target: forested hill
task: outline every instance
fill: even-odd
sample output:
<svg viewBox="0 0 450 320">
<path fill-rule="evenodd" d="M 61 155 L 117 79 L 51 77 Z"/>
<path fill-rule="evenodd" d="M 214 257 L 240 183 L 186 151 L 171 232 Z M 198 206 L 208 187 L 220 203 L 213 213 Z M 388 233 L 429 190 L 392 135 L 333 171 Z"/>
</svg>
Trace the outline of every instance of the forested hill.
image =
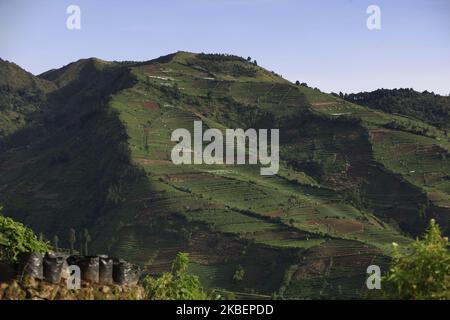
<svg viewBox="0 0 450 320">
<path fill-rule="evenodd" d="M 450 96 L 442 96 L 428 91 L 418 92 L 412 89 L 407 88 L 403 89 L 380 89 L 370 92 L 363 92 L 348 94 L 334 94 L 348 101 L 374 109 L 381 110 L 388 113 L 394 114 L 394 113 L 408 116 L 416 118 L 438 127 L 448 129 L 450 125 Z"/>
</svg>

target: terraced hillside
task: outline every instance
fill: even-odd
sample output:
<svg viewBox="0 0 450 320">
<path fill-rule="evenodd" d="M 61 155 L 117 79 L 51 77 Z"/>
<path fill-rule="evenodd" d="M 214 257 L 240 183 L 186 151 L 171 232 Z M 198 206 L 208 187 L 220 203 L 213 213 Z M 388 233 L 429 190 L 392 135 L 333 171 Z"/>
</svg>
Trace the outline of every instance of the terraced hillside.
<svg viewBox="0 0 450 320">
<path fill-rule="evenodd" d="M 0 200 L 7 212 L 50 238 L 56 233 L 63 242 L 70 228 L 89 228 L 92 234 L 91 250 L 119 255 L 146 266 L 147 272 L 160 272 L 168 269 L 175 255 L 181 251 L 190 253 L 192 270 L 209 287 L 232 292 L 241 297 L 269 298 L 276 295 L 291 298 L 358 298 L 363 292 L 367 265 L 388 263 L 391 242 L 406 243 L 422 231 L 430 217 L 436 217 L 448 231 L 449 211 L 449 188 L 448 137 L 439 129 L 416 120 L 387 114 L 349 103 L 315 89 L 295 85 L 273 73 L 235 56 L 180 52 L 143 63 L 115 63 L 92 59 L 82 60 L 33 78 L 50 85 L 53 89 L 45 92 L 32 123 L 2 139 L 0 159 Z M 186 128 L 192 132 L 194 120 L 202 120 L 204 128 L 279 128 L 281 165 L 277 175 L 261 177 L 259 165 L 175 165 L 169 160 L 172 148 L 171 133 L 178 128 Z"/>
</svg>

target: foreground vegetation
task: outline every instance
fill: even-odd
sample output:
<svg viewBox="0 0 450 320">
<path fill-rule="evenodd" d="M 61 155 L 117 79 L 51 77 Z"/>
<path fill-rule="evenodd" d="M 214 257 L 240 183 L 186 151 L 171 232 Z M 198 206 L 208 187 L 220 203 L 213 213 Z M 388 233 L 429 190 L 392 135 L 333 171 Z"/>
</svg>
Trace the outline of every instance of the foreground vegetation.
<svg viewBox="0 0 450 320">
<path fill-rule="evenodd" d="M 51 300 L 55 299 L 100 300 L 140 300 L 144 299 L 157 300 L 201 300 L 222 298 L 219 294 L 203 289 L 198 277 L 189 272 L 189 259 L 187 253 L 178 253 L 172 264 L 171 271 L 157 276 L 148 275 L 137 285 L 104 285 L 84 283 L 80 290 L 68 290 L 64 280 L 58 284 L 52 284 L 28 277 L 6 283 L 0 283 L 0 299 L 44 299 Z M 394 243 L 393 259 L 390 263 L 389 270 L 382 280 L 382 288 L 374 293 L 370 293 L 369 298 L 396 299 L 409 300 L 450 299 L 450 250 L 448 238 L 443 236 L 439 227 L 435 221 L 431 220 L 430 225 L 425 233 L 423 239 L 418 239 L 408 248 L 399 249 L 399 245 Z M 45 252 L 49 249 L 45 243 L 40 243 L 32 230 L 8 218 L 0 216 L 0 234 L 3 240 L 0 244 L 0 262 L 15 263 L 15 254 L 23 252 Z M 245 276 L 245 271 L 240 264 L 233 274 L 233 281 L 238 282 L 242 281 Z M 283 298 L 284 291 L 281 292 L 271 298 Z M 233 294 L 228 293 L 223 296 L 229 298 L 237 298 Z"/>
<path fill-rule="evenodd" d="M 142 285 L 107 285 L 84 283 L 81 289 L 73 290 L 68 289 L 64 279 L 58 284 L 53 284 L 27 276 L 20 279 L 12 279 L 8 282 L 0 283 L 0 300 L 5 299 L 9 300 L 24 299 L 67 300 L 141 300 L 145 299 L 156 300 L 201 300 L 208 299 L 209 295 L 202 289 L 198 277 L 188 273 L 189 257 L 184 253 L 179 253 L 173 262 L 171 272 L 164 273 L 160 276 L 154 277 L 149 275 L 142 281 Z M 14 266 L 20 253 L 40 252 L 42 253 L 49 252 L 50 248 L 46 243 L 39 241 L 33 231 L 24 225 L 6 217 L 0 215 L 0 263 L 5 263 L 10 266 Z"/>
<path fill-rule="evenodd" d="M 388 299 L 421 300 L 438 299 L 443 299 L 450 300 L 450 250 L 449 241 L 447 237 L 442 236 L 440 229 L 433 219 L 422 240 L 416 240 L 412 245 L 412 250 L 407 254 L 401 254 L 398 249 L 398 244 L 393 244 L 396 248 L 393 259 L 388 273 L 384 278 L 382 284 L 381 297 Z"/>
<path fill-rule="evenodd" d="M 38 240 L 38 239 L 32 230 L 22 224 L 2 215 L 1 214 L 2 208 L 0 205 L 0 261 L 11 263 L 15 263 L 20 253 L 27 252 L 49 252 L 49 247 L 45 242 Z"/>
</svg>

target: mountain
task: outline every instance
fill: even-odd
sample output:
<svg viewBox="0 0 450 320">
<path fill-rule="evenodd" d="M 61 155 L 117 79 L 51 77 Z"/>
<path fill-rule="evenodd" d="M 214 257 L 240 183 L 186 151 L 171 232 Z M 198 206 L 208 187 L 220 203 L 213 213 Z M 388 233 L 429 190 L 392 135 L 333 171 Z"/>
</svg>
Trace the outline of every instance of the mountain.
<svg viewBox="0 0 450 320">
<path fill-rule="evenodd" d="M 198 275 L 204 285 L 231 292 L 240 297 L 260 298 L 278 296 L 289 298 L 359 298 L 363 293 L 367 267 L 373 263 L 385 268 L 391 253 L 391 243 L 407 244 L 424 230 L 430 218 L 436 218 L 447 234 L 450 209 L 450 191 L 449 136 L 444 130 L 420 120 L 368 108 L 302 85 L 296 85 L 246 59 L 231 55 L 179 52 L 145 62 L 108 62 L 97 59 L 84 59 L 36 77 L 5 61 L 0 61 L 0 71 L 7 86 L 16 83 L 41 87 L 38 103 L 29 103 L 34 109 L 28 121 L 4 134 L 0 141 L 0 201 L 8 214 L 50 238 L 57 234 L 63 245 L 71 227 L 79 231 L 88 228 L 92 236 L 91 250 L 120 256 L 146 267 L 148 272 L 166 271 L 177 252 L 189 252 L 191 259 L 191 271 Z M 195 120 L 201 120 L 205 128 L 280 128 L 280 169 L 275 176 L 260 176 L 259 165 L 175 165 L 170 159 L 172 147 L 171 134 L 176 128 L 185 128 L 192 132 Z M 0 116 L 21 104 L 22 99 L 16 104 L 0 105 Z"/>
</svg>

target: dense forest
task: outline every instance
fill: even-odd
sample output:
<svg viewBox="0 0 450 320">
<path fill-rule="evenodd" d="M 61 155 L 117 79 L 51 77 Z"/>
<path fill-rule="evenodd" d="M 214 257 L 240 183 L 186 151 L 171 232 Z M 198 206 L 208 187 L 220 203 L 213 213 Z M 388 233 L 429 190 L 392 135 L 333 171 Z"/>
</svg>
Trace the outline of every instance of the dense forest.
<svg viewBox="0 0 450 320">
<path fill-rule="evenodd" d="M 450 125 L 450 96 L 442 96 L 429 91 L 419 92 L 409 88 L 403 89 L 380 89 L 370 92 L 363 92 L 351 94 L 335 93 L 333 94 L 350 102 L 376 109 L 393 114 L 399 114 L 419 119 L 428 123 L 439 127 L 443 129 L 448 129 Z"/>
</svg>

